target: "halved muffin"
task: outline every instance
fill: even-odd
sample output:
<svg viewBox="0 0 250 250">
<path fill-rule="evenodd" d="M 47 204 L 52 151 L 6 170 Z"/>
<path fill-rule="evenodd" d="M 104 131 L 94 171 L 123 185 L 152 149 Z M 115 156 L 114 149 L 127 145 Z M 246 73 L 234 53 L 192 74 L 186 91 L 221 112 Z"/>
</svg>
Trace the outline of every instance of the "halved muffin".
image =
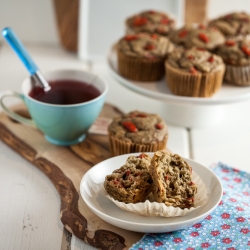
<svg viewBox="0 0 250 250">
<path fill-rule="evenodd" d="M 108 194 L 116 200 L 126 203 L 136 203 L 144 201 L 149 193 L 151 192 L 152 188 L 152 180 L 151 176 L 149 172 L 149 166 L 151 162 L 151 157 L 143 152 L 137 156 L 129 156 L 125 164 L 118 169 L 113 171 L 111 175 L 107 175 L 104 183 L 104 187 Z"/>
<path fill-rule="evenodd" d="M 161 150 L 156 152 L 152 158 L 150 168 L 149 170 L 153 180 L 153 194 L 156 201 L 164 203 L 167 206 L 179 207 L 183 209 L 193 207 L 194 205 L 194 197 L 197 192 L 197 187 L 192 181 L 192 169 L 187 162 L 182 159 L 179 155 L 170 153 L 165 150 Z"/>
</svg>

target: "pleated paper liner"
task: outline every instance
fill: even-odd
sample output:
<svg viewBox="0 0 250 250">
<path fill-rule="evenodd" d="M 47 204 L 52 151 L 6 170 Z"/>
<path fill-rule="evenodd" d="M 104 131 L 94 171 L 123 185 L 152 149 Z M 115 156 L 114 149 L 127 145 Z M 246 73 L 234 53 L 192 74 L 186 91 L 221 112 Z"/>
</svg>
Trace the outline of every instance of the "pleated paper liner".
<svg viewBox="0 0 250 250">
<path fill-rule="evenodd" d="M 224 80 L 228 83 L 239 86 L 250 86 L 250 65 L 242 66 L 238 66 L 226 65 L 226 69 L 224 77 Z"/>
<path fill-rule="evenodd" d="M 180 208 L 171 206 L 167 206 L 163 203 L 159 203 L 148 199 L 144 202 L 134 203 L 136 204 L 130 203 L 126 204 L 126 203 L 115 200 L 110 196 L 108 194 L 103 187 L 103 189 L 102 189 L 106 197 L 116 204 L 117 206 L 123 210 L 139 214 L 145 216 L 155 216 L 170 217 L 183 216 L 199 208 L 207 203 L 208 199 L 208 191 L 205 184 L 199 176 L 199 175 L 194 172 L 192 174 L 192 181 L 196 184 L 197 188 L 197 193 L 195 194 L 194 201 L 194 207 L 182 209 Z"/>
<path fill-rule="evenodd" d="M 222 86 L 223 78 L 225 70 L 225 66 L 222 66 L 221 70 L 213 72 L 207 73 L 202 73 L 192 74 L 188 72 L 184 72 L 181 70 L 173 67 L 166 62 L 165 64 L 166 70 L 166 78 L 167 84 L 170 90 L 173 94 L 182 96 L 199 97 L 209 97 L 216 93 Z"/>
<path fill-rule="evenodd" d="M 162 141 L 152 143 L 144 144 L 140 144 L 131 142 L 127 142 L 123 141 L 123 140 L 109 134 L 110 150 L 112 156 L 116 156 L 124 154 L 140 152 L 155 152 L 162 149 L 165 149 L 167 144 L 168 136 L 166 135 Z"/>
<path fill-rule="evenodd" d="M 165 58 L 152 58 L 154 59 L 146 58 L 139 58 L 126 55 L 119 50 L 117 50 L 118 60 L 118 70 L 121 75 L 131 80 L 146 82 L 149 81 L 155 81 L 159 80 L 164 76 L 165 72 L 164 64 Z"/>
</svg>

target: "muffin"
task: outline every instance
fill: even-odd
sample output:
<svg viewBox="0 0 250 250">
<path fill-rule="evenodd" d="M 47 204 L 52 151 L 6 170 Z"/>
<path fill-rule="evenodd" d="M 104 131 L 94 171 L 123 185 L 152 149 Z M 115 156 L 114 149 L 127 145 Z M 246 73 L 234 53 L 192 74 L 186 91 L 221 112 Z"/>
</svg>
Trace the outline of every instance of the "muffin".
<svg viewBox="0 0 250 250">
<path fill-rule="evenodd" d="M 170 42 L 168 38 L 154 34 L 141 33 L 134 35 L 127 35 L 118 41 L 117 47 L 118 65 L 118 70 L 120 74 L 126 78 L 137 81 L 155 81 L 160 79 L 165 75 L 164 68 L 164 62 L 167 57 L 174 49 L 174 45 Z"/>
<path fill-rule="evenodd" d="M 218 18 L 214 19 L 209 22 L 209 26 L 218 28 L 227 38 L 231 37 L 240 36 L 245 36 L 249 34 L 250 34 L 250 15 L 244 12 L 233 12 L 226 15 L 221 16 Z"/>
<path fill-rule="evenodd" d="M 229 39 L 222 45 L 217 49 L 216 53 L 220 56 L 221 56 L 224 61 L 226 65 L 226 69 L 224 77 L 224 80 L 228 83 L 230 83 L 234 85 L 243 86 L 249 86 L 250 84 L 250 42 L 247 38 L 244 38 L 240 39 Z"/>
<path fill-rule="evenodd" d="M 197 186 L 192 181 L 192 169 L 187 162 L 182 159 L 179 155 L 175 154 L 171 154 L 165 150 L 161 150 L 154 153 L 149 170 L 153 180 L 153 194 L 156 201 L 160 203 L 162 202 L 167 206 L 179 207 L 182 209 L 189 208 L 194 206 L 194 197 L 197 192 Z"/>
<path fill-rule="evenodd" d="M 216 29 L 212 27 L 208 27 L 203 24 L 199 24 L 201 25 L 187 25 L 177 30 L 171 32 L 169 36 L 169 38 L 173 43 L 177 45 L 182 46 L 187 49 L 189 49 L 193 47 L 205 49 L 211 51 L 215 49 L 221 44 L 225 43 L 225 38 L 223 34 L 217 29 Z"/>
<path fill-rule="evenodd" d="M 118 169 L 113 171 L 111 175 L 106 175 L 104 183 L 104 187 L 108 194 L 116 200 L 126 203 L 135 203 L 144 201 L 149 193 L 151 192 L 152 186 L 152 180 L 151 176 L 149 172 L 149 166 L 151 162 L 151 157 L 148 155 L 143 153 L 137 156 L 129 156 L 125 164 Z"/>
<path fill-rule="evenodd" d="M 176 95 L 184 96 L 197 97 L 209 97 L 218 91 L 221 87 L 225 70 L 225 65 L 221 57 L 210 52 L 205 50 L 201 50 L 196 48 L 193 48 L 188 50 L 182 49 L 175 50 L 168 59 L 165 64 L 166 70 L 166 79 L 167 85 L 172 93 Z"/>
<path fill-rule="evenodd" d="M 168 139 L 168 129 L 166 124 L 162 118 L 159 115 L 142 112 L 136 110 L 115 118 L 113 120 L 108 127 L 109 141 L 110 145 L 110 149 L 112 156 L 136 152 L 154 152 L 158 150 L 166 148 L 166 144 Z"/>
<path fill-rule="evenodd" d="M 173 30 L 175 26 L 175 20 L 169 16 L 165 13 L 157 11 L 151 10 L 147 10 L 132 16 L 128 18 L 127 19 L 125 24 L 126 24 L 127 33 L 135 33 L 146 32 L 152 34 L 156 33 L 157 34 L 161 35 L 166 36 L 168 35 L 169 31 Z"/>
</svg>

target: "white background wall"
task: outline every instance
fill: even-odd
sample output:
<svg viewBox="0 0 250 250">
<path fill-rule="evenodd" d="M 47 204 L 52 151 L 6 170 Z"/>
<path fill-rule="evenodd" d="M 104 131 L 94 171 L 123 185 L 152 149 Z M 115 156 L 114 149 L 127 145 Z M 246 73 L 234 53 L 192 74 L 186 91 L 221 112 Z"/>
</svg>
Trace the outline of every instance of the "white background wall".
<svg viewBox="0 0 250 250">
<path fill-rule="evenodd" d="M 226 14 L 233 11 L 244 11 L 248 13 L 250 13 L 250 0 L 209 0 L 207 14 L 208 14 L 208 18 L 211 19 L 217 17 L 221 15 Z"/>
<path fill-rule="evenodd" d="M 55 44 L 59 44 L 59 38 L 57 30 L 54 12 L 53 0 L 0 0 L 0 30 L 7 26 L 9 26 L 13 28 L 22 41 L 27 42 L 52 43 Z M 236 10 L 250 12 L 250 0 L 209 0 L 208 9 L 208 17 L 211 18 L 217 17 L 219 15 L 227 13 Z M 0 36 L 0 42 L 4 39 Z M 176 1 L 174 0 L 167 0 L 170 1 Z"/>
<path fill-rule="evenodd" d="M 31 42 L 48 43 L 59 44 L 59 39 L 56 26 L 56 22 L 54 12 L 53 0 L 0 0 L 0 30 L 7 26 L 11 27 L 23 42 Z M 3 39 L 1 34 L 0 41 L 4 40 Z"/>
</svg>

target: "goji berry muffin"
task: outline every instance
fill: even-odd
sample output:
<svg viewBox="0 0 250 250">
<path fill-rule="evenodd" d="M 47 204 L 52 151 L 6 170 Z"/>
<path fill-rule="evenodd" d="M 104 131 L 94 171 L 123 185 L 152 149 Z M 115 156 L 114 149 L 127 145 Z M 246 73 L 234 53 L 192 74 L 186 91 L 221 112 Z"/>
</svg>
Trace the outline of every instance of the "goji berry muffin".
<svg viewBox="0 0 250 250">
<path fill-rule="evenodd" d="M 166 124 L 162 118 L 157 114 L 152 114 L 135 110 L 123 115 L 114 118 L 110 124 L 108 128 L 109 140 L 110 145 L 110 149 L 112 156 L 136 152 L 154 152 L 158 150 L 166 148 L 168 137 L 168 129 Z"/>
<path fill-rule="evenodd" d="M 250 40 L 245 38 L 238 39 L 234 38 L 236 39 L 231 38 L 226 41 L 223 45 L 219 46 L 219 47 L 216 52 L 219 56 L 221 56 L 224 61 L 226 65 L 226 71 L 224 76 L 224 80 L 228 83 L 239 86 L 249 86 L 250 84 Z"/>
<path fill-rule="evenodd" d="M 194 197 L 197 192 L 197 186 L 192 181 L 192 168 L 188 164 L 183 158 L 176 154 L 172 154 L 163 149 L 159 151 L 155 152 L 152 158 L 151 163 L 149 170 L 153 180 L 153 194 L 156 201 L 164 203 L 167 206 L 179 207 L 182 209 L 189 208 L 194 206 Z"/>
<path fill-rule="evenodd" d="M 133 35 L 127 35 L 118 41 L 117 45 L 118 65 L 118 70 L 120 74 L 126 78 L 137 81 L 155 81 L 160 79 L 165 75 L 164 68 L 164 62 L 167 57 L 174 49 L 174 45 L 170 42 L 168 38 L 154 34 L 141 33 Z"/>
<path fill-rule="evenodd" d="M 149 172 L 149 166 L 151 162 L 151 157 L 148 155 L 143 153 L 137 156 L 129 156 L 125 164 L 118 169 L 114 170 L 112 174 L 105 176 L 104 187 L 108 194 L 116 200 L 126 203 L 136 203 L 144 201 L 149 193 L 151 192 L 152 188 L 152 180 L 151 176 Z"/>
<path fill-rule="evenodd" d="M 225 39 L 224 35 L 217 29 L 212 27 L 209 27 L 203 24 L 198 24 L 200 25 L 187 25 L 170 33 L 169 38 L 173 43 L 177 45 L 182 46 L 187 49 L 194 47 L 207 50 L 212 51 L 218 47 L 219 45 L 224 43 Z"/>
<path fill-rule="evenodd" d="M 201 50 L 197 48 L 194 48 L 187 50 L 180 48 L 174 51 L 169 57 L 165 64 L 166 70 L 166 79 L 167 85 L 172 93 L 176 95 L 184 96 L 197 97 L 209 97 L 216 93 L 221 87 L 225 70 L 225 65 L 221 57 L 210 52 L 205 50 Z"/>
<path fill-rule="evenodd" d="M 209 22 L 209 26 L 218 28 L 227 38 L 235 37 L 240 36 L 245 36 L 249 34 L 250 34 L 250 16 L 248 13 L 244 12 L 232 12 L 214 19 Z"/>
<path fill-rule="evenodd" d="M 148 10 L 141 12 L 127 18 L 125 23 L 126 25 L 127 33 L 137 33 L 146 32 L 151 34 L 155 33 L 160 35 L 167 36 L 171 30 L 175 29 L 175 20 L 167 14 L 159 11 L 151 10 Z"/>
</svg>

